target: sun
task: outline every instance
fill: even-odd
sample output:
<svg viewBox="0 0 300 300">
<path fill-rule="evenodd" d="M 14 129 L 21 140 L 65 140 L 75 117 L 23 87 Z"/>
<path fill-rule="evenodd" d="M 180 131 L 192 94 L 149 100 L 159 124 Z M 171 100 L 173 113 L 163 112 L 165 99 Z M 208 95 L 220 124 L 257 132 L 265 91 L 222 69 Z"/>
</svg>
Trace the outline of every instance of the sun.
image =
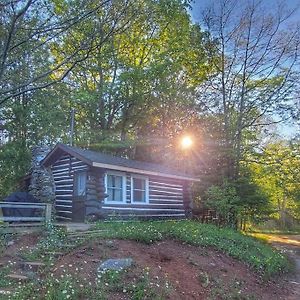
<svg viewBox="0 0 300 300">
<path fill-rule="evenodd" d="M 181 145 L 183 149 L 186 149 L 191 147 L 193 143 L 193 141 L 190 136 L 184 136 L 181 141 Z"/>
</svg>

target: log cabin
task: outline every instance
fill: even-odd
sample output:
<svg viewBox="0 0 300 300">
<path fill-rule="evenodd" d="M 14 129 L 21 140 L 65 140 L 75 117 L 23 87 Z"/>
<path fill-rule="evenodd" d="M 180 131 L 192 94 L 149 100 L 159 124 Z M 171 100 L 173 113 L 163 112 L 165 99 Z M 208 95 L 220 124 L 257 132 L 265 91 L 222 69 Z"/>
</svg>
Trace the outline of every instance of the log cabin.
<svg viewBox="0 0 300 300">
<path fill-rule="evenodd" d="M 184 218 L 190 215 L 191 207 L 191 199 L 190 186 L 193 181 L 199 180 L 196 178 L 162 165 L 127 159 L 93 151 L 70 146 L 63 144 L 57 144 L 41 162 L 42 166 L 52 171 L 55 187 L 55 207 L 57 219 L 66 221 L 81 222 L 90 218 L 108 218 L 112 217 L 129 218 L 133 217 L 157 219 L 162 218 Z"/>
</svg>

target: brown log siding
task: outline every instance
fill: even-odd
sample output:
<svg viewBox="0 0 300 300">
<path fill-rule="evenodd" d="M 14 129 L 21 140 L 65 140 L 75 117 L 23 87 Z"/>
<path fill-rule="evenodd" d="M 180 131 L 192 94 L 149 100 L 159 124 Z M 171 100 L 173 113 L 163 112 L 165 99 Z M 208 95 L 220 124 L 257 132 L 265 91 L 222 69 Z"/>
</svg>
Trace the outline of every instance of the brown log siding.
<svg viewBox="0 0 300 300">
<path fill-rule="evenodd" d="M 63 220 L 72 220 L 72 208 L 73 188 L 74 190 L 73 182 L 74 172 L 88 169 L 87 165 L 81 161 L 69 155 L 64 155 L 51 166 L 56 188 L 56 199 L 55 203 L 56 215 L 58 219 Z"/>
<path fill-rule="evenodd" d="M 123 217 L 129 217 L 133 216 L 142 217 L 157 218 L 161 217 L 166 218 L 184 218 L 189 207 L 189 194 L 187 189 L 187 185 L 184 181 L 171 179 L 165 177 L 155 176 L 145 176 L 149 181 L 149 203 L 143 204 L 132 203 L 131 186 L 131 173 L 123 173 L 126 177 L 126 199 L 123 203 L 119 204 L 103 203 L 102 208 L 103 216 L 119 215 Z M 74 172 L 89 169 L 87 164 L 69 155 L 65 155 L 55 162 L 52 166 L 52 170 L 56 187 L 56 199 L 55 206 L 58 218 L 64 220 L 71 220 L 72 216 L 73 180 Z M 105 193 L 105 189 L 101 183 L 103 180 L 101 168 L 93 168 L 91 177 L 87 180 L 87 198 L 102 201 Z M 99 181 L 99 187 L 94 186 Z"/>
</svg>

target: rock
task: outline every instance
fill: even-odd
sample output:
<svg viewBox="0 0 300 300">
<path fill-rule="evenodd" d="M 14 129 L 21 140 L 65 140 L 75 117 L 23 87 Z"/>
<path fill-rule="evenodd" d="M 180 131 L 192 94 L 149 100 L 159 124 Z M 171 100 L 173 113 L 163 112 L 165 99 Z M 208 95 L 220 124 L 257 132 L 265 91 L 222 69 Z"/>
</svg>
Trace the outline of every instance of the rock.
<svg viewBox="0 0 300 300">
<path fill-rule="evenodd" d="M 120 271 L 129 267 L 133 264 L 133 259 L 131 258 L 123 258 L 119 259 L 109 259 L 103 262 L 98 268 L 98 272 L 102 271 L 111 270 Z"/>
</svg>

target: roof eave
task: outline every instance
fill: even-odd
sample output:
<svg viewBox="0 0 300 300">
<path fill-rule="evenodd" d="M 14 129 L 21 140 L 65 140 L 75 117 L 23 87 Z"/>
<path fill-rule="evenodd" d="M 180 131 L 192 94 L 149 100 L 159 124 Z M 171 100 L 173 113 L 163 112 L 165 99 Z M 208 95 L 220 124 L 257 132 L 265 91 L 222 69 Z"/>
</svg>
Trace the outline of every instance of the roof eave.
<svg viewBox="0 0 300 300">
<path fill-rule="evenodd" d="M 197 178 L 180 175 L 177 175 L 159 172 L 145 170 L 134 168 L 127 167 L 116 165 L 109 164 L 103 163 L 93 162 L 91 166 L 96 167 L 108 169 L 134 173 L 141 174 L 149 175 L 166 177 L 174 179 L 184 180 L 191 181 L 200 182 L 200 179 Z"/>
<path fill-rule="evenodd" d="M 53 149 L 53 150 L 49 152 L 47 156 L 41 161 L 41 164 L 47 167 L 48 166 L 51 164 L 51 157 L 59 150 L 61 150 L 73 156 L 91 166 L 92 166 L 93 162 L 90 160 L 79 154 L 68 147 L 62 144 L 57 144 Z M 50 162 L 48 165 L 49 160 Z"/>
</svg>

